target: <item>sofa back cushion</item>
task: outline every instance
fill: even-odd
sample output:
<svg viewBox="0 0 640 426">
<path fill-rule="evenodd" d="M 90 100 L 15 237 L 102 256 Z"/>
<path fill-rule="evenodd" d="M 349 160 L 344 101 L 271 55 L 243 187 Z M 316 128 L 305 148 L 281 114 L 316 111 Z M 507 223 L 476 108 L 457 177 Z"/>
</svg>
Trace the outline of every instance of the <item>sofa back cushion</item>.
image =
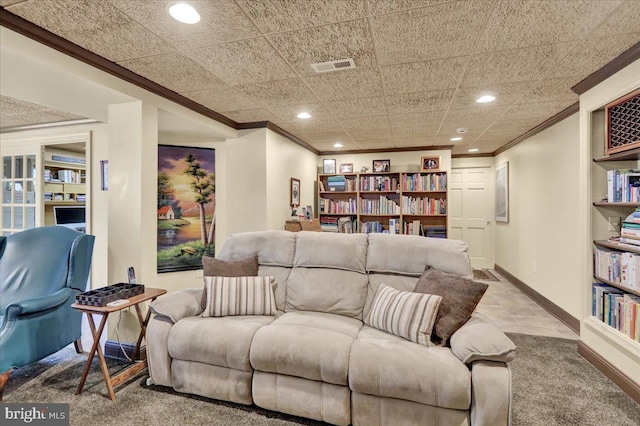
<svg viewBox="0 0 640 426">
<path fill-rule="evenodd" d="M 291 267 L 293 263 L 296 244 L 296 234 L 286 231 L 259 231 L 234 234 L 229 237 L 220 251 L 217 258 L 225 260 L 234 260 L 250 258 L 254 256 L 258 256 L 258 263 L 262 266 L 274 266 Z"/>
<path fill-rule="evenodd" d="M 380 234 L 369 234 L 369 240 L 366 267 L 367 272 L 392 273 L 420 277 L 427 265 L 445 272 L 467 277 L 473 277 L 469 258 L 467 254 L 467 246 L 464 241 L 434 238 L 427 238 L 419 236 Z"/>
<path fill-rule="evenodd" d="M 363 318 L 368 315 L 373 299 L 380 285 L 384 284 L 397 290 L 402 291 L 413 291 L 418 280 L 418 277 L 396 274 L 369 273 L 369 277 L 366 301 L 363 310 Z"/>
<path fill-rule="evenodd" d="M 362 320 L 362 313 L 367 294 L 367 288 L 368 278 L 366 274 L 329 268 L 308 268 L 294 267 L 289 276 L 287 283 L 286 301 L 285 312 L 296 311 L 311 311 L 337 314 Z"/>
<path fill-rule="evenodd" d="M 258 276 L 268 276 L 273 277 L 273 288 L 277 310 L 283 312 L 285 311 L 286 286 L 287 280 L 292 269 L 288 267 L 272 266 L 264 266 L 260 265 L 258 269 Z"/>
<path fill-rule="evenodd" d="M 365 273 L 365 269 L 367 252 L 367 234 L 349 234 L 327 233 L 304 231 L 297 233 L 294 262 L 294 266 L 298 267 L 315 268 L 330 268 Z"/>
</svg>

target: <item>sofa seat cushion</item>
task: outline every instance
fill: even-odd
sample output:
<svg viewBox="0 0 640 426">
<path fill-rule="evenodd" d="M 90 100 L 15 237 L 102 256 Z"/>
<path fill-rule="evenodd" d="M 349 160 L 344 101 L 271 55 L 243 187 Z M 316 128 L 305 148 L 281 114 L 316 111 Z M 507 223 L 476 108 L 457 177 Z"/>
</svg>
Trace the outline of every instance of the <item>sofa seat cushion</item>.
<svg viewBox="0 0 640 426">
<path fill-rule="evenodd" d="M 447 347 L 426 347 L 365 325 L 361 330 L 351 349 L 349 364 L 349 385 L 352 391 L 375 396 L 394 398 L 421 403 L 437 407 L 465 410 L 469 409 L 471 401 L 471 372 Z"/>
<path fill-rule="evenodd" d="M 271 316 L 235 316 L 233 317 L 216 317 L 212 318 L 192 317 L 185 318 L 179 321 L 171 328 L 168 339 L 168 352 L 172 358 L 187 361 L 195 361 L 207 364 L 244 371 L 252 371 L 249 359 L 249 350 L 256 331 L 274 321 L 275 317 Z"/>
<path fill-rule="evenodd" d="M 351 346 L 357 336 L 362 325 L 361 321 L 343 316 L 326 313 L 299 311 L 285 313 L 271 324 L 257 331 L 251 346 L 250 362 L 253 368 L 259 371 L 281 374 L 340 385 L 346 385 Z"/>
</svg>

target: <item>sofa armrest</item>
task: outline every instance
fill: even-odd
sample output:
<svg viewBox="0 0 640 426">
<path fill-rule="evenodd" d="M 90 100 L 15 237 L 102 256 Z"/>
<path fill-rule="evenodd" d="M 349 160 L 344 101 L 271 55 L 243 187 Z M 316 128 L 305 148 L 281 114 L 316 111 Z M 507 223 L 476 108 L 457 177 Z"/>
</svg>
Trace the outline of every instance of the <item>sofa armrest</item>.
<svg viewBox="0 0 640 426">
<path fill-rule="evenodd" d="M 512 399 L 511 372 L 507 364 L 500 362 L 483 361 L 473 362 L 471 369 L 472 383 L 471 425 L 476 426 L 506 426 L 510 425 L 511 404 Z"/>
<path fill-rule="evenodd" d="M 493 361 L 506 363 L 514 359 L 516 347 L 514 343 L 499 329 L 491 322 L 477 313 L 476 313 L 459 329 L 453 334 L 450 340 L 452 352 L 463 362 L 467 364 L 480 360 Z"/>
<path fill-rule="evenodd" d="M 202 288 L 190 288 L 161 296 L 152 303 L 150 308 L 154 314 L 167 318 L 175 323 L 183 318 L 200 315 L 203 310 L 201 306 Z"/>
<path fill-rule="evenodd" d="M 74 292 L 69 288 L 63 288 L 51 294 L 18 301 L 7 306 L 6 310 L 8 319 L 12 319 L 20 315 L 24 315 L 31 314 L 42 311 L 55 308 L 61 305 L 71 297 Z"/>
</svg>

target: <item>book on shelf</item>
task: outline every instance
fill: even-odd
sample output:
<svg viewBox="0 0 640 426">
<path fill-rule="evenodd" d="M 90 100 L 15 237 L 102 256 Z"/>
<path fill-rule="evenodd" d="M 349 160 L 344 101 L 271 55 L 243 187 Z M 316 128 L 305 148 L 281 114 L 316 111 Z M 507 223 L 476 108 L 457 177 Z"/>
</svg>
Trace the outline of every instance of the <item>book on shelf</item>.
<svg viewBox="0 0 640 426">
<path fill-rule="evenodd" d="M 401 200 L 403 214 L 432 215 L 438 214 L 442 215 L 446 214 L 446 200 L 443 198 L 417 197 L 403 195 Z"/>
<path fill-rule="evenodd" d="M 360 191 L 396 191 L 399 187 L 398 178 L 395 176 L 360 176 Z"/>
<path fill-rule="evenodd" d="M 403 174 L 402 181 L 402 187 L 403 191 L 447 191 L 447 182 L 446 173 L 442 172 L 430 173 L 426 174 L 422 173 L 408 174 Z"/>
<path fill-rule="evenodd" d="M 425 229 L 425 235 L 426 237 L 437 238 L 446 238 L 446 227 L 444 226 L 426 226 Z"/>
<path fill-rule="evenodd" d="M 351 217 L 347 216 L 342 217 L 336 216 L 332 217 L 320 216 L 320 225 L 323 232 L 349 233 L 353 233 L 357 232 L 357 222 L 355 217 Z"/>
<path fill-rule="evenodd" d="M 640 291 L 640 254 L 628 252 L 611 250 L 599 247 L 594 247 L 594 275 L 601 278 L 635 291 Z"/>
<path fill-rule="evenodd" d="M 356 201 L 355 199 L 341 200 L 335 200 L 328 198 L 320 198 L 318 201 L 319 214 L 356 214 L 357 210 Z"/>
<path fill-rule="evenodd" d="M 640 342 L 640 297 L 626 293 L 621 290 L 606 284 L 597 283 L 593 283 L 592 288 L 592 312 L 593 316 L 626 335 L 633 340 Z"/>
<path fill-rule="evenodd" d="M 366 199 L 364 198 L 360 199 L 360 213 L 368 215 L 400 215 L 400 206 L 393 201 L 385 196 L 381 195 L 376 199 Z"/>
<path fill-rule="evenodd" d="M 640 202 L 640 170 L 634 169 L 619 169 L 607 171 L 607 202 Z"/>
</svg>

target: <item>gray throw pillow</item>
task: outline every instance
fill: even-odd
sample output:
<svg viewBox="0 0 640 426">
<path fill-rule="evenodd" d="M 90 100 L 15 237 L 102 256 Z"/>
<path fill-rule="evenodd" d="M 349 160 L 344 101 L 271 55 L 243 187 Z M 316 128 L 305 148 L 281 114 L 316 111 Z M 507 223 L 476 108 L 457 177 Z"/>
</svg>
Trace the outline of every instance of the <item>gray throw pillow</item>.
<svg viewBox="0 0 640 426">
<path fill-rule="evenodd" d="M 208 276 L 231 277 L 235 277 L 258 276 L 258 256 L 239 260 L 222 260 L 207 256 L 202 256 L 203 274 L 206 278 Z M 206 308 L 206 291 L 203 291 L 201 302 L 202 309 Z"/>
<path fill-rule="evenodd" d="M 463 325 L 468 321 L 480 300 L 488 288 L 488 285 L 459 276 L 443 272 L 429 267 L 422 275 L 415 286 L 414 292 L 443 296 L 437 315 L 433 333 L 441 340 L 441 344 L 445 345 L 448 339 Z"/>
</svg>

